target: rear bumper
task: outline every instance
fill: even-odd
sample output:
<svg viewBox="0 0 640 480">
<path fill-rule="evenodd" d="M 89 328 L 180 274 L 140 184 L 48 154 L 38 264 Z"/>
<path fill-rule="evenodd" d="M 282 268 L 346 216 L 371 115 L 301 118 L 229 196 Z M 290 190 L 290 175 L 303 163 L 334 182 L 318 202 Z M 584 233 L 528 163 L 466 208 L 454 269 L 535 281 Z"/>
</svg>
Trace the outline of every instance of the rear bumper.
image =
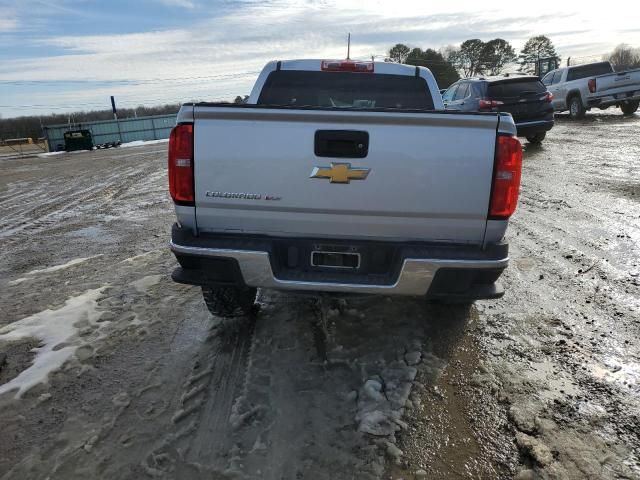
<svg viewBox="0 0 640 480">
<path fill-rule="evenodd" d="M 619 93 L 600 96 L 596 96 L 592 97 L 587 100 L 587 107 L 601 107 L 603 108 L 618 104 L 627 101 L 640 101 L 640 90 L 632 90 L 625 92 Z"/>
<path fill-rule="evenodd" d="M 554 125 L 554 119 L 544 119 L 546 120 L 526 121 L 516 123 L 517 135 L 521 137 L 529 136 L 548 131 L 552 129 Z"/>
<path fill-rule="evenodd" d="M 455 246 L 438 244 L 354 242 L 366 252 L 388 252 L 393 261 L 388 262 L 388 272 L 339 272 L 302 265 L 295 267 L 280 264 L 278 249 L 289 246 L 289 257 L 292 248 L 296 253 L 305 248 L 305 241 L 310 245 L 327 240 L 283 239 L 235 235 L 220 235 L 208 234 L 195 237 L 174 225 L 170 247 L 181 266 L 174 271 L 172 277 L 176 282 L 197 285 L 230 285 L 277 289 L 334 292 L 351 292 L 373 294 L 423 296 L 434 298 L 474 299 L 495 298 L 502 296 L 503 290 L 496 281 L 508 263 L 508 245 L 504 243 L 493 244 L 484 249 L 460 245 Z"/>
</svg>

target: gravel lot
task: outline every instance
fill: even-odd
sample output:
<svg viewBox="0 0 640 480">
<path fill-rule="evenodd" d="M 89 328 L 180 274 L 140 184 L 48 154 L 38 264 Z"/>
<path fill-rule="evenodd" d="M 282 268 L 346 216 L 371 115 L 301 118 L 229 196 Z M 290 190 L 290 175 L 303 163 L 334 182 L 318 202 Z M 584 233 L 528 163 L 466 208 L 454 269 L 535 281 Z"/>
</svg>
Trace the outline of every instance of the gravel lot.
<svg viewBox="0 0 640 480">
<path fill-rule="evenodd" d="M 478 302 L 469 308 L 427 304 L 419 299 L 309 295 L 301 296 L 265 291 L 260 294 L 261 309 L 256 318 L 224 322 L 207 314 L 199 289 L 176 284 L 168 276 L 176 263 L 166 247 L 173 215 L 166 191 L 165 144 L 0 161 L 0 479 L 145 478 L 385 479 L 442 478 L 591 479 L 640 478 L 640 115 L 624 117 L 612 109 L 576 123 L 561 115 L 541 148 L 526 146 L 521 203 L 508 231 L 512 263 L 503 278 L 507 294 L 499 301 Z"/>
</svg>

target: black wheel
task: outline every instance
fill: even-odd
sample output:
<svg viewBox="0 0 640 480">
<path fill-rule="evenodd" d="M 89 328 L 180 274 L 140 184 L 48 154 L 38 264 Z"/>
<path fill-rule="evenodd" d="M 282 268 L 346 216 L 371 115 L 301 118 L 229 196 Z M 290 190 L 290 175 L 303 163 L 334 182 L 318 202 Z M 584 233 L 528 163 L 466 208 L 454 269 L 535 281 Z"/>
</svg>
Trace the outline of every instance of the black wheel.
<svg viewBox="0 0 640 480">
<path fill-rule="evenodd" d="M 638 109 L 640 102 L 640 101 L 635 100 L 637 101 L 631 101 L 623 102 L 620 104 L 620 108 L 624 115 L 630 115 L 636 112 Z"/>
<path fill-rule="evenodd" d="M 534 135 L 526 136 L 527 141 L 530 143 L 535 144 L 539 144 L 544 140 L 546 136 L 546 132 L 542 132 Z"/>
<path fill-rule="evenodd" d="M 579 95 L 574 95 L 569 98 L 568 102 L 570 117 L 574 119 L 580 119 L 584 118 L 586 112 Z"/>
<path fill-rule="evenodd" d="M 248 288 L 215 286 L 210 287 L 202 287 L 203 298 L 207 307 L 211 314 L 222 317 L 233 317 L 247 315 L 253 313 L 257 290 L 256 288 Z"/>
</svg>

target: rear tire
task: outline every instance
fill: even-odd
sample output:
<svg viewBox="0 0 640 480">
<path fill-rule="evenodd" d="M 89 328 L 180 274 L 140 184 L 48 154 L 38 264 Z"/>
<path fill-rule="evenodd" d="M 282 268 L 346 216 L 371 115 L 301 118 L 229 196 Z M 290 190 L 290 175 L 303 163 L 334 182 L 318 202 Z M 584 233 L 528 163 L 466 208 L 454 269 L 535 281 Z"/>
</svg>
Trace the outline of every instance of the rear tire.
<svg viewBox="0 0 640 480">
<path fill-rule="evenodd" d="M 212 315 L 222 317 L 234 317 L 247 315 L 253 312 L 257 292 L 257 288 L 241 287 L 233 287 L 215 286 L 207 287 L 203 286 L 202 291 L 205 304 Z"/>
<path fill-rule="evenodd" d="M 636 112 L 637 111 L 640 104 L 640 101 L 627 101 L 629 102 L 624 102 L 620 104 L 620 108 L 623 114 L 626 115 L 630 115 Z"/>
<path fill-rule="evenodd" d="M 568 102 L 570 117 L 573 119 L 584 119 L 586 111 L 582 103 L 581 99 L 579 95 L 574 95 L 569 98 Z"/>
<path fill-rule="evenodd" d="M 534 135 L 526 136 L 527 141 L 532 144 L 539 144 L 544 140 L 546 136 L 546 132 L 542 132 Z"/>
</svg>

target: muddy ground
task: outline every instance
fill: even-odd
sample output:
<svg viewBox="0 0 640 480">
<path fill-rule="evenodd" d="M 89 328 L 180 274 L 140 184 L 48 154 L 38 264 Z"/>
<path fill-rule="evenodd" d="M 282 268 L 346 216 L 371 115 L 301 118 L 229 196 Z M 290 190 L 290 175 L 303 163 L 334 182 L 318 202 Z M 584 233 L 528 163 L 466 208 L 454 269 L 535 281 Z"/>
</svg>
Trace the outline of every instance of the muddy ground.
<svg viewBox="0 0 640 480">
<path fill-rule="evenodd" d="M 575 122 L 561 116 L 541 147 L 526 146 L 521 203 L 508 231 L 511 264 L 503 278 L 507 293 L 501 300 L 478 302 L 470 308 L 427 304 L 420 299 L 305 295 L 261 291 L 258 316 L 231 322 L 209 316 L 198 289 L 173 283 L 168 276 L 175 263 L 166 246 L 173 214 L 166 192 L 165 144 L 0 162 L 0 479 L 144 478 L 392 479 L 435 478 L 597 479 L 640 478 L 640 140 L 640 115 L 625 118 L 612 110 Z"/>
</svg>

